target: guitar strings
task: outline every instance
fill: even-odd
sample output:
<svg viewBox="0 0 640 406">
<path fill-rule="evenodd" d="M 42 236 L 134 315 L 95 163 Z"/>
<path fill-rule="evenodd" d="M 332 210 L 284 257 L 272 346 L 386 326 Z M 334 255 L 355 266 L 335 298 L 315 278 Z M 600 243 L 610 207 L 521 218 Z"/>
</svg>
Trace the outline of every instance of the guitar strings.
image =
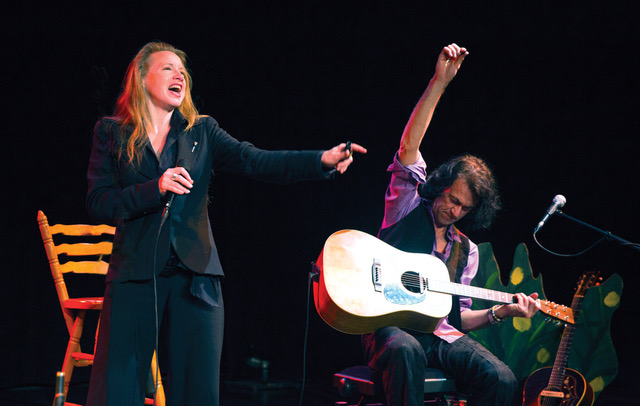
<svg viewBox="0 0 640 406">
<path fill-rule="evenodd" d="M 422 278 L 419 274 L 411 273 L 406 273 L 401 276 L 401 281 L 403 285 L 406 288 L 415 293 L 419 292 L 421 293 L 423 289 L 426 285 L 426 278 Z"/>
</svg>

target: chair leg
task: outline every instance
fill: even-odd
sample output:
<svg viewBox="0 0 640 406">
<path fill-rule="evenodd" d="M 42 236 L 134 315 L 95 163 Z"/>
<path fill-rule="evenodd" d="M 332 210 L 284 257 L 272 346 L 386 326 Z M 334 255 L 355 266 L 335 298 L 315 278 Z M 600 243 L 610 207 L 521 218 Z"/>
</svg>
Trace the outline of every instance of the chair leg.
<svg viewBox="0 0 640 406">
<path fill-rule="evenodd" d="M 155 351 L 154 352 L 151 365 L 151 369 L 153 377 L 155 387 L 155 391 L 156 405 L 159 406 L 164 406 L 166 402 L 160 371 L 158 367 L 157 355 Z"/>
<path fill-rule="evenodd" d="M 75 319 L 68 344 L 63 363 L 62 372 L 64 372 L 64 397 L 67 398 L 68 390 L 74 367 L 76 363 L 72 354 L 77 352 L 81 352 L 80 345 L 80 338 L 82 334 L 86 310 L 79 311 Z"/>
<path fill-rule="evenodd" d="M 97 350 L 99 331 L 100 323 L 101 313 L 98 317 L 95 334 L 95 339 L 93 353 L 91 354 L 96 354 L 96 348 Z"/>
<path fill-rule="evenodd" d="M 62 372 L 64 373 L 64 385 L 63 394 L 65 399 L 66 399 L 69 388 L 71 376 L 73 371 L 74 365 L 74 360 L 72 359 L 70 350 L 68 349 L 63 362 Z"/>
</svg>

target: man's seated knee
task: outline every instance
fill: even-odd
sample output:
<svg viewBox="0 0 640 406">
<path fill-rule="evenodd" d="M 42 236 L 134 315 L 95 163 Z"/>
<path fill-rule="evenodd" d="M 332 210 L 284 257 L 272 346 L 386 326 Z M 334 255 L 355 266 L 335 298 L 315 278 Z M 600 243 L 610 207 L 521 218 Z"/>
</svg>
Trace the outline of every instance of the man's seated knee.
<svg viewBox="0 0 640 406">
<path fill-rule="evenodd" d="M 421 345 L 414 337 L 409 334 L 403 332 L 396 334 L 389 338 L 385 345 L 386 349 L 390 351 L 396 352 L 400 354 L 406 354 L 407 356 L 420 355 L 424 356 L 424 350 Z"/>
</svg>

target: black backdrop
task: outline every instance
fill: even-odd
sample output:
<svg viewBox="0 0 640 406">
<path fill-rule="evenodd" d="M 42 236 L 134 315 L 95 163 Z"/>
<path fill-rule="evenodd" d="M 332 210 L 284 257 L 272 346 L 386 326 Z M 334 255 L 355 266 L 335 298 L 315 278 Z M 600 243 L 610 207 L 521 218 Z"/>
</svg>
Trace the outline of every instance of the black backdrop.
<svg viewBox="0 0 640 406">
<path fill-rule="evenodd" d="M 482 155 L 493 165 L 501 186 L 505 208 L 491 231 L 467 233 L 477 242 L 491 241 L 505 281 L 517 243 L 526 242 L 534 271 L 542 273 L 547 298 L 569 304 L 578 275 L 588 269 L 621 274 L 626 286 L 611 329 L 620 364 L 619 377 L 604 391 L 611 396 L 633 393 L 638 358 L 630 326 L 637 320 L 634 287 L 640 253 L 608 241 L 578 258 L 558 258 L 542 251 L 531 238 L 533 228 L 558 192 L 567 197 L 566 213 L 633 241 L 639 241 L 636 145 L 639 85 L 634 25 L 639 9 L 630 2 L 582 2 L 571 5 L 544 2 L 438 5 L 426 1 L 310 2 L 158 2 L 151 4 L 104 2 L 95 5 L 33 4 L 29 1 L 6 4 L 3 12 L 4 115 L 3 225 L 2 338 L 0 386 L 50 385 L 65 348 L 65 332 L 36 223 L 36 210 L 43 209 L 52 222 L 89 222 L 84 206 L 85 174 L 94 122 L 103 114 L 110 113 L 128 62 L 143 44 L 154 39 L 169 42 L 188 52 L 193 73 L 195 98 L 202 113 L 213 115 L 232 135 L 267 149 L 327 148 L 348 139 L 366 146 L 370 153 L 358 157 L 348 173 L 332 182 L 277 187 L 230 176 L 218 176 L 212 189 L 211 220 L 227 274 L 224 290 L 227 316 L 224 373 L 229 378 L 241 373 L 243 360 L 252 350 L 271 361 L 273 379 L 301 378 L 309 263 L 317 258 L 325 238 L 338 229 L 353 228 L 375 234 L 381 221 L 388 166 L 410 112 L 432 74 L 435 58 L 443 45 L 454 41 L 469 48 L 470 55 L 439 106 L 422 153 L 434 165 L 461 151 Z M 360 361 L 358 337 L 341 335 L 324 324 L 312 308 L 306 371 L 309 382 L 325 382 L 337 368 Z M 547 247 L 563 252 L 578 252 L 599 235 L 565 219 L 555 216 L 538 235 Z"/>
</svg>

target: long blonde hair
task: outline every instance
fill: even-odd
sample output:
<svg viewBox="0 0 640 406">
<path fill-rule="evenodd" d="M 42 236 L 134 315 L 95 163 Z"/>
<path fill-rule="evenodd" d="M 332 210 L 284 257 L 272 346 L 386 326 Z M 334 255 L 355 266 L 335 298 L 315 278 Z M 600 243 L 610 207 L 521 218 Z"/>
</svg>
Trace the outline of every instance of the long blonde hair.
<svg viewBox="0 0 640 406">
<path fill-rule="evenodd" d="M 144 80 L 148 72 L 150 64 L 150 58 L 153 53 L 163 51 L 170 51 L 177 55 L 185 68 L 185 97 L 178 109 L 188 121 L 187 130 L 193 126 L 198 116 L 198 112 L 193 102 L 191 95 L 192 80 L 187 68 L 187 57 L 184 52 L 167 43 L 159 42 L 150 42 L 143 46 L 131 62 L 128 67 L 123 83 L 122 91 L 116 103 L 113 118 L 121 123 L 122 127 L 120 132 L 121 144 L 126 141 L 126 152 L 130 163 L 139 163 L 141 158 L 143 149 L 148 142 L 148 134 L 151 124 L 151 119 L 149 114 L 147 92 L 144 86 Z M 134 127 L 131 135 L 126 139 L 126 132 L 125 128 L 130 126 Z M 118 152 L 120 159 L 124 151 L 121 147 Z"/>
</svg>

